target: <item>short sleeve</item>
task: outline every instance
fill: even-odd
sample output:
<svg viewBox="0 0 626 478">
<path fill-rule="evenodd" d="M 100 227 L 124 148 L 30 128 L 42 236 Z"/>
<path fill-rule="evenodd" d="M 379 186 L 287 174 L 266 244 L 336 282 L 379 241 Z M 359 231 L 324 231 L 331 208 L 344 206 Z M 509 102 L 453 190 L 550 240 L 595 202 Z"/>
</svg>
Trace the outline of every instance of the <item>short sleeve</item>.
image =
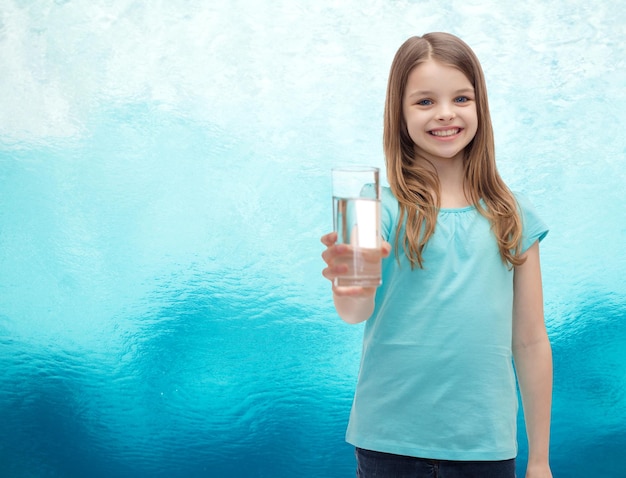
<svg viewBox="0 0 626 478">
<path fill-rule="evenodd" d="M 515 197 L 517 201 L 522 221 L 523 232 L 522 239 L 522 253 L 529 249 L 537 241 L 541 242 L 545 238 L 549 231 L 548 227 L 539 216 L 530 201 L 525 197 L 515 193 Z"/>
<path fill-rule="evenodd" d="M 390 241 L 396 226 L 398 211 L 398 203 L 396 199 L 393 195 L 389 187 L 381 187 L 381 234 L 386 241 Z"/>
</svg>

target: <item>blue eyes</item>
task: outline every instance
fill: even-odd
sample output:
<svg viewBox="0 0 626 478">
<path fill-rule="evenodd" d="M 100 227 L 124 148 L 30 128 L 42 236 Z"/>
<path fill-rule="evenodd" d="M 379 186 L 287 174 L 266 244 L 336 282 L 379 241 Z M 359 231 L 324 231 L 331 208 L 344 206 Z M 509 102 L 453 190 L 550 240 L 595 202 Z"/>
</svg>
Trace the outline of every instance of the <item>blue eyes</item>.
<svg viewBox="0 0 626 478">
<path fill-rule="evenodd" d="M 433 100 L 427 99 L 423 99 L 416 102 L 416 104 L 420 106 L 430 106 L 434 104 Z M 466 103 L 472 100 L 469 97 L 465 96 L 458 96 L 460 97 L 456 97 L 453 101 L 456 103 Z"/>
</svg>

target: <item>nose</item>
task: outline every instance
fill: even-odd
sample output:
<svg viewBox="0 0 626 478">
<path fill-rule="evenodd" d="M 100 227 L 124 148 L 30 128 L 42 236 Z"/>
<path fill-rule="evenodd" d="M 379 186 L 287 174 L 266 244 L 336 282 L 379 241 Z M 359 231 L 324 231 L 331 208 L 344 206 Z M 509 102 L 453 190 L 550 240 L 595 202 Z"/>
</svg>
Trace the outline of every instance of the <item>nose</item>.
<svg viewBox="0 0 626 478">
<path fill-rule="evenodd" d="M 455 112 L 453 110 L 449 105 L 445 104 L 441 105 L 437 112 L 437 119 L 442 122 L 447 122 L 453 120 L 456 116 Z"/>
</svg>

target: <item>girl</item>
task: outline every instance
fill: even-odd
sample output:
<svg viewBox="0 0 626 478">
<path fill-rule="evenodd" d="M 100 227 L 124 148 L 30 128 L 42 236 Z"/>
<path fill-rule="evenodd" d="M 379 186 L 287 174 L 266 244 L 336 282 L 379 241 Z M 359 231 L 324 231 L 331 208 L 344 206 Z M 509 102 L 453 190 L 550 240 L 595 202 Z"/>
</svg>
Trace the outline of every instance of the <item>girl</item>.
<svg viewBox="0 0 626 478">
<path fill-rule="evenodd" d="M 390 70 L 384 116 L 384 147 L 389 187 L 382 190 L 383 285 L 378 288 L 332 287 L 336 312 L 348 323 L 366 322 L 360 371 L 346 437 L 356 447 L 357 477 L 513 478 L 515 474 L 517 398 L 513 360 L 521 392 L 529 444 L 527 478 L 551 478 L 548 457 L 552 378 L 551 348 L 545 328 L 538 244 L 548 231 L 526 200 L 512 194 L 496 171 L 494 141 L 482 69 L 473 51 L 460 39 L 447 33 L 434 33 L 408 39 L 397 52 Z M 327 265 L 322 274 L 330 280 L 347 271 L 339 259 L 350 253 L 350 247 L 336 243 L 335 232 L 321 238 L 327 248 L 322 255 Z"/>
</svg>

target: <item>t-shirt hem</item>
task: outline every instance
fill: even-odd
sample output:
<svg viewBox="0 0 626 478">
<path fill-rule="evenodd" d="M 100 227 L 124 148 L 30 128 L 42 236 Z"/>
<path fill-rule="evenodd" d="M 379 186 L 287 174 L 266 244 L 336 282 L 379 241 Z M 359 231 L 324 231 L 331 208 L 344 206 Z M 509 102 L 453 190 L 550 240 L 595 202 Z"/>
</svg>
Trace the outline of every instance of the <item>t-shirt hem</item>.
<svg viewBox="0 0 626 478">
<path fill-rule="evenodd" d="M 364 449 L 386 453 L 428 459 L 454 461 L 496 461 L 507 460 L 515 458 L 517 454 L 517 449 L 512 448 L 493 450 L 458 450 L 422 448 L 411 445 L 394 442 L 387 442 L 376 440 L 366 440 L 356 439 L 346 436 L 346 441 L 353 446 Z"/>
</svg>

